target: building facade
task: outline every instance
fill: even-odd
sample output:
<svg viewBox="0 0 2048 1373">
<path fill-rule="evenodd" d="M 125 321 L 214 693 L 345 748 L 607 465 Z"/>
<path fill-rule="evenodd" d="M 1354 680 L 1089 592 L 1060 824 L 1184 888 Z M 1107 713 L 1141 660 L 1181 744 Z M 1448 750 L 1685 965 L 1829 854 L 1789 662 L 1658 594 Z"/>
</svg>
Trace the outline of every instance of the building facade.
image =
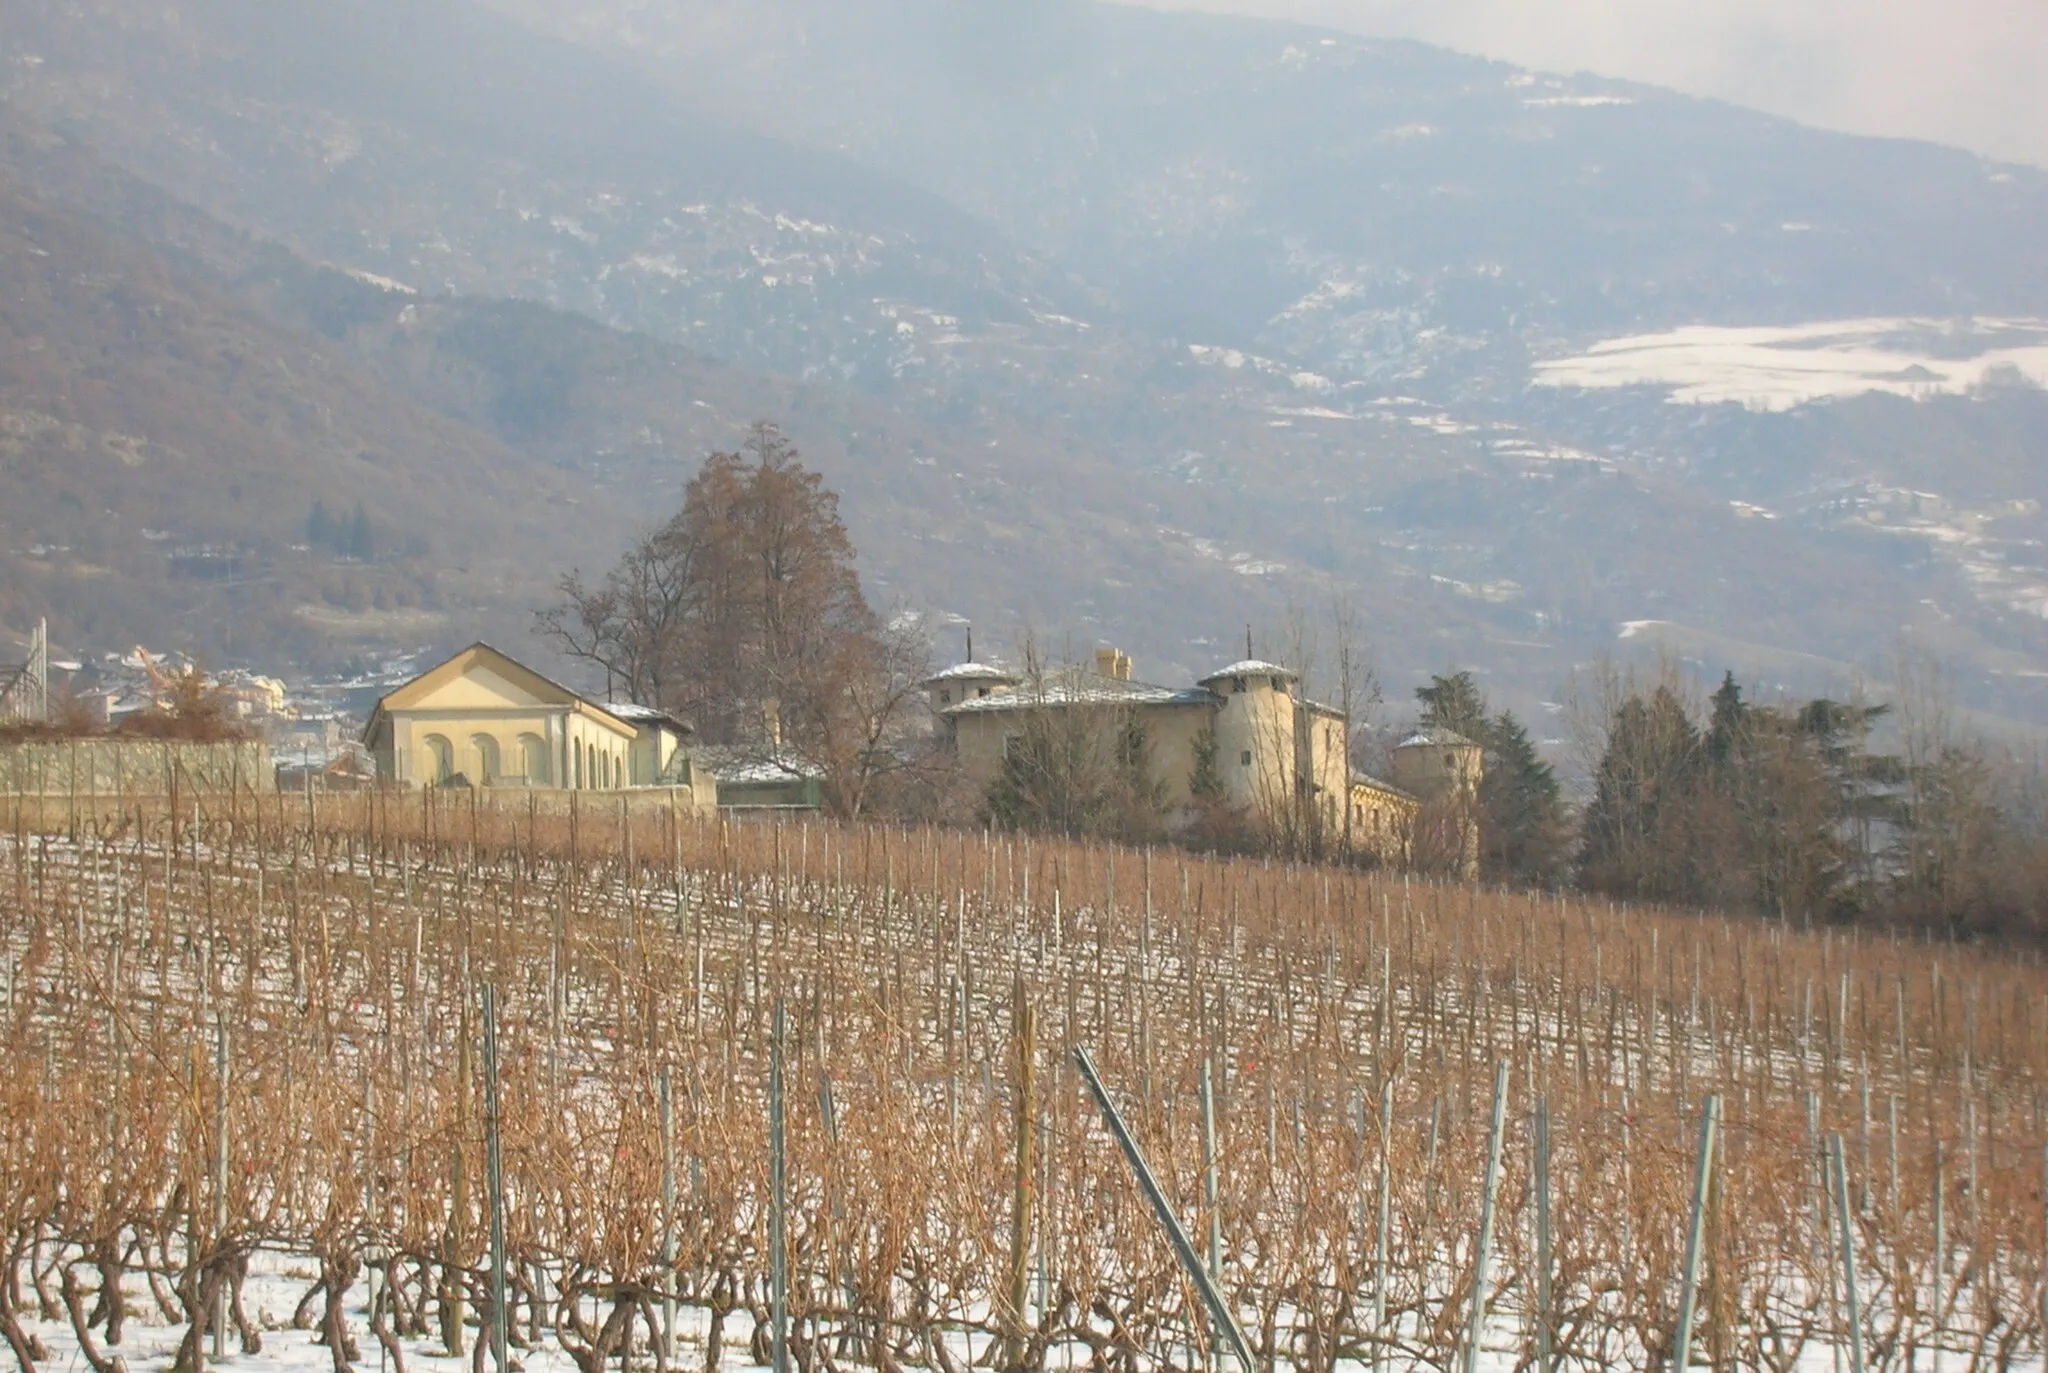
<svg viewBox="0 0 2048 1373">
<path fill-rule="evenodd" d="M 1312 841 L 1323 849 L 1368 853 L 1393 866 L 1412 861 L 1418 816 L 1461 786 L 1476 791 L 1480 762 L 1478 746 L 1408 741 L 1395 751 L 1396 779 L 1388 781 L 1353 772 L 1349 765 L 1349 722 L 1342 710 L 1305 697 L 1298 674 L 1283 665 L 1249 658 L 1216 670 L 1186 688 L 1136 682 L 1129 656 L 1107 647 L 1097 651 L 1092 668 L 1067 668 L 1026 679 L 986 663 L 964 662 L 937 674 L 924 683 L 931 707 L 964 775 L 983 792 L 1001 771 L 1005 757 L 1035 712 L 1122 712 L 1142 726 L 1147 772 L 1172 818 L 1188 822 L 1211 797 L 1275 834 Z M 1476 872 L 1477 824 L 1469 837 Z"/>
<path fill-rule="evenodd" d="M 378 781 L 387 785 L 611 790 L 660 785 L 688 790 L 700 809 L 715 805 L 715 783 L 690 766 L 687 724 L 662 711 L 640 706 L 596 702 L 547 678 L 488 645 L 477 642 L 380 699 L 361 738 L 374 759 Z"/>
</svg>

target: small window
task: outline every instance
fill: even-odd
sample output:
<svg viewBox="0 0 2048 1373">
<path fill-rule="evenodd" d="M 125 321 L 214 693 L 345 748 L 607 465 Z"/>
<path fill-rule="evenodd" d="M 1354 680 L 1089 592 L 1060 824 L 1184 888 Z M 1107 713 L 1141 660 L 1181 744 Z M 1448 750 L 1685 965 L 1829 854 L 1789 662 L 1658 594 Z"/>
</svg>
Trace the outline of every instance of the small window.
<svg viewBox="0 0 2048 1373">
<path fill-rule="evenodd" d="M 978 690 L 979 697 L 984 698 L 988 697 L 990 693 L 990 688 L 984 687 Z"/>
<path fill-rule="evenodd" d="M 1248 767 L 1252 765 L 1252 754 L 1250 750 L 1246 750 L 1241 753 L 1241 765 Z"/>
<path fill-rule="evenodd" d="M 1242 693 L 1246 691 L 1247 687 L 1246 679 L 1242 677 L 1237 677 L 1232 679 L 1232 683 L 1231 688 L 1233 693 Z"/>
<path fill-rule="evenodd" d="M 1271 679 L 1272 688 L 1277 692 L 1285 693 L 1287 689 L 1285 679 L 1281 677 L 1276 676 Z"/>
<path fill-rule="evenodd" d="M 939 695 L 940 705 L 947 705 L 951 703 L 950 690 L 942 690 Z"/>
<path fill-rule="evenodd" d="M 1447 752 L 1444 756 L 1444 760 L 1447 771 L 1455 771 L 1457 762 L 1455 753 Z"/>
</svg>

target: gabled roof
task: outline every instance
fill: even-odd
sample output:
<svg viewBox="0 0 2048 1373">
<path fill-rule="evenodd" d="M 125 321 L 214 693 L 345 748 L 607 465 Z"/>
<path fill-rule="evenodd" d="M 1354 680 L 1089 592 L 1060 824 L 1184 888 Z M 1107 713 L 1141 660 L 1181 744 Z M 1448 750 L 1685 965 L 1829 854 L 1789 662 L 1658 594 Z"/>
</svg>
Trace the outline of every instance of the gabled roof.
<svg viewBox="0 0 2048 1373">
<path fill-rule="evenodd" d="M 605 723 L 627 735 L 637 733 L 636 726 L 604 706 L 556 682 L 488 644 L 478 640 L 379 699 L 361 736 L 366 743 L 374 738 L 390 712 L 414 708 L 440 688 L 464 676 L 473 667 L 482 666 L 531 694 L 540 704 L 563 707 Z"/>
</svg>

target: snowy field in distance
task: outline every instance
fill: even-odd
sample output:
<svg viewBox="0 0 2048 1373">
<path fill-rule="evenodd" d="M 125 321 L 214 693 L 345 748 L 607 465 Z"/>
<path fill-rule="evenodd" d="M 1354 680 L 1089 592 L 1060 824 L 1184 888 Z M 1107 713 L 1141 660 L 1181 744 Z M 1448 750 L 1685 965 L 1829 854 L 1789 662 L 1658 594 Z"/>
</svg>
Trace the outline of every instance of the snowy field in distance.
<svg viewBox="0 0 2048 1373">
<path fill-rule="evenodd" d="M 1881 391 L 1914 398 L 1965 393 L 1989 381 L 2024 379 L 2048 387 L 2048 318 L 1865 318 L 1780 326 L 1689 326 L 1663 333 L 1607 340 L 1576 356 L 1536 363 L 1537 384 L 1594 389 L 1647 385 L 1669 387 L 1672 403 L 1709 404 L 1731 402 L 1762 410 L 1783 410 L 1814 401 Z"/>
</svg>

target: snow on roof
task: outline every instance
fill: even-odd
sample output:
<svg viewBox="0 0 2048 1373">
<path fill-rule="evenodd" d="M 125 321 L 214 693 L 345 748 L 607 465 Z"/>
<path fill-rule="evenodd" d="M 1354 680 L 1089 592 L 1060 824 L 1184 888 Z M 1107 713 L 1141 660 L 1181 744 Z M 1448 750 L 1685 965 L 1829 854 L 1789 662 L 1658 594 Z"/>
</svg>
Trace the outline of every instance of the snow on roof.
<svg viewBox="0 0 2048 1373">
<path fill-rule="evenodd" d="M 959 680 L 992 680 L 1008 682 L 1016 682 L 1020 680 L 1017 676 L 998 667 L 983 663 L 970 661 L 951 666 L 927 679 L 928 683 L 935 683 Z"/>
<path fill-rule="evenodd" d="M 798 755 L 787 751 L 774 753 L 765 749 L 743 746 L 698 747 L 689 751 L 692 761 L 703 764 L 718 781 L 740 784 L 763 784 L 822 777 L 823 769 Z"/>
<path fill-rule="evenodd" d="M 1199 680 L 1204 683 L 1228 677 L 1282 676 L 1292 679 L 1298 677 L 1297 673 L 1283 666 L 1262 660 L 1247 659 L 1226 666 Z"/>
<path fill-rule="evenodd" d="M 603 702 L 601 708 L 618 719 L 630 722 L 652 722 L 665 723 L 684 729 L 689 728 L 686 724 L 671 713 L 659 708 L 628 702 Z"/>
<path fill-rule="evenodd" d="M 1400 748 L 1421 747 L 1480 747 L 1474 741 L 1451 730 L 1439 727 L 1422 728 L 1396 746 Z"/>
<path fill-rule="evenodd" d="M 1204 688 L 1172 688 L 1105 677 L 1083 669 L 1073 669 L 1049 676 L 1040 684 L 1031 684 L 1011 693 L 971 699 L 942 710 L 941 714 L 952 715 L 1075 705 L 1169 705 L 1220 704 L 1220 698 Z"/>
</svg>

